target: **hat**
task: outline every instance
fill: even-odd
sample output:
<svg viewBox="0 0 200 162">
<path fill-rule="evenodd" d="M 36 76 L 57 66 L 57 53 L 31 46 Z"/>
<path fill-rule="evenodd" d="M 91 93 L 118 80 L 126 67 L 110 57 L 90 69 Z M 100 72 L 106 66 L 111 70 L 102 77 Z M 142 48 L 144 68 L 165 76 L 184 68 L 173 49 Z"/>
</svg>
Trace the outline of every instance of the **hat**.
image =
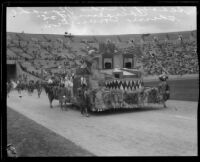
<svg viewBox="0 0 200 162">
<path fill-rule="evenodd" d="M 159 74 L 159 79 L 162 81 L 166 81 L 168 78 L 169 77 L 165 74 L 161 74 L 160 76 Z"/>
</svg>

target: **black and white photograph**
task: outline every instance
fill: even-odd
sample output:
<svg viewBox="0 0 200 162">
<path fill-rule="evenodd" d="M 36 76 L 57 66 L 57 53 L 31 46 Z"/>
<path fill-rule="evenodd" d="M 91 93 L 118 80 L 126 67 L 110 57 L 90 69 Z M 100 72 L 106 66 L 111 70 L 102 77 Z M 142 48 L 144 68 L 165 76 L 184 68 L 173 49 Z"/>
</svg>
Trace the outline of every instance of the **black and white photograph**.
<svg viewBox="0 0 200 162">
<path fill-rule="evenodd" d="M 5 150 L 8 158 L 33 157 L 103 157 L 129 156 L 134 157 L 171 156 L 198 156 L 198 132 L 197 115 L 199 95 L 199 66 L 197 50 L 197 6 L 190 6 L 121 6 L 117 5 L 109 6 L 29 6 L 19 6 L 6 6 L 6 59 L 6 89 L 6 135 L 7 141 Z"/>
</svg>

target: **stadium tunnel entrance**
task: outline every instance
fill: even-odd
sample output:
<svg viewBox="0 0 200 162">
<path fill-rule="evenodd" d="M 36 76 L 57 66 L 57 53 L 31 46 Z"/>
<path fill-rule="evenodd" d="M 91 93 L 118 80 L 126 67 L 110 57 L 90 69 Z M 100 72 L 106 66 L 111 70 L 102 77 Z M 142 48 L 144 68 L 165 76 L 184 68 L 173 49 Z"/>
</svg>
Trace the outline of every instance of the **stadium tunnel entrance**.
<svg viewBox="0 0 200 162">
<path fill-rule="evenodd" d="M 12 79 L 16 79 L 17 75 L 17 69 L 16 64 L 7 64 L 7 81 Z"/>
</svg>

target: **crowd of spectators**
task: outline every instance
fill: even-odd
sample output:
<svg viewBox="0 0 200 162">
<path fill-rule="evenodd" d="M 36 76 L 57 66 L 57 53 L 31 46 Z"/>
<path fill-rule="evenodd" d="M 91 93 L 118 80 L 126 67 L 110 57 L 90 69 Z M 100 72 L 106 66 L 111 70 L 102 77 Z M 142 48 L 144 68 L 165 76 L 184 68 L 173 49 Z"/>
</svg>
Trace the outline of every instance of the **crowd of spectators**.
<svg viewBox="0 0 200 162">
<path fill-rule="evenodd" d="M 145 72 L 150 75 L 158 75 L 162 73 L 163 69 L 172 75 L 194 74 L 195 74 L 199 72 L 198 65 L 197 50 L 196 52 L 197 46 L 197 45 L 195 41 L 184 41 L 186 42 L 176 43 L 178 42 L 170 43 L 159 43 L 155 44 L 155 43 L 144 44 L 143 47 L 143 53 L 141 61 L 142 61 L 144 69 Z"/>
<path fill-rule="evenodd" d="M 20 66 L 23 71 L 38 78 L 44 79 L 42 78 L 44 77 L 41 73 L 34 71 L 30 71 L 26 68 L 28 67 L 23 66 L 20 62 L 19 64 Z"/>
<path fill-rule="evenodd" d="M 132 43 L 130 48 L 123 49 L 120 51 L 120 48 L 116 47 L 112 42 L 106 42 L 110 44 L 110 48 L 106 50 L 103 43 L 99 43 L 99 51 L 114 52 L 118 51 L 123 52 L 135 54 L 140 62 L 142 63 L 144 71 L 149 75 L 158 75 L 162 73 L 164 68 L 169 74 L 174 75 L 195 74 L 199 72 L 198 66 L 197 49 L 197 43 L 194 39 L 193 41 L 189 40 L 170 42 L 171 41 L 165 42 L 160 42 L 157 40 L 153 41 L 144 43 L 137 42 L 136 46 Z M 48 51 L 44 51 L 49 55 L 44 57 L 37 55 L 42 57 L 33 59 L 24 58 L 26 62 L 30 62 L 37 59 L 44 60 L 46 65 L 53 60 L 60 63 L 65 59 L 68 65 L 75 67 L 80 66 L 80 61 L 82 56 L 77 53 L 83 52 L 85 56 L 90 53 L 87 51 L 92 47 L 87 46 L 89 49 L 85 48 L 80 48 L 78 52 L 74 52 L 72 46 L 71 48 L 67 47 L 69 55 L 62 56 L 55 53 L 52 55 Z M 42 77 L 41 72 L 33 71 L 30 70 L 30 67 L 24 66 L 20 64 L 21 68 L 26 72 L 37 77 Z M 23 57 L 21 55 L 16 57 L 11 56 L 7 55 L 7 60 L 16 60 Z M 39 69 L 43 68 L 43 64 Z M 40 54 L 45 55 L 45 52 Z"/>
</svg>

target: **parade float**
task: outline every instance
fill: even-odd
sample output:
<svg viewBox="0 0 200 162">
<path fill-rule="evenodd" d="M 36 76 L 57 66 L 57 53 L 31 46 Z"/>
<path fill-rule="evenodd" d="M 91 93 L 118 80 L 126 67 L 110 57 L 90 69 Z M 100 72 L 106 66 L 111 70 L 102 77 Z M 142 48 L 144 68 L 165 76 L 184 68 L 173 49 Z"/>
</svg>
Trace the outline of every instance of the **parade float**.
<svg viewBox="0 0 200 162">
<path fill-rule="evenodd" d="M 144 85 L 142 73 L 141 71 L 135 68 L 136 58 L 134 54 L 119 52 L 113 48 L 109 49 L 110 45 L 105 43 L 104 46 L 105 49 L 103 51 L 99 51 L 92 56 L 88 56 L 84 61 L 84 63 L 81 68 L 76 69 L 76 72 L 73 85 L 73 103 L 77 105 L 79 104 L 79 91 L 78 91 L 83 83 L 86 85 L 89 92 L 90 103 L 88 104 L 90 111 L 104 111 L 110 109 L 137 108 L 141 108 L 150 104 L 162 104 L 162 95 L 160 95 L 158 87 L 145 87 Z"/>
</svg>

